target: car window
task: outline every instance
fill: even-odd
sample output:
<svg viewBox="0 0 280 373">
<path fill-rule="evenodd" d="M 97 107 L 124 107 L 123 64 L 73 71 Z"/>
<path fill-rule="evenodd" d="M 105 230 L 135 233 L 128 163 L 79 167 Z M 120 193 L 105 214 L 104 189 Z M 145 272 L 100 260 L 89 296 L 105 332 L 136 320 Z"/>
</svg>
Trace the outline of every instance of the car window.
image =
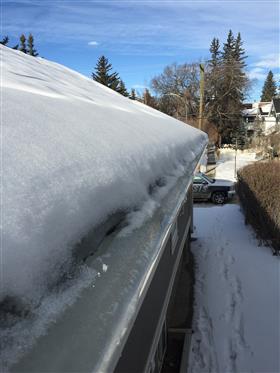
<svg viewBox="0 0 280 373">
<path fill-rule="evenodd" d="M 204 180 L 200 177 L 199 176 L 195 176 L 193 179 L 193 183 L 198 184 L 204 183 L 203 182 Z"/>
<path fill-rule="evenodd" d="M 203 174 L 203 178 L 207 180 L 208 182 L 213 183 L 214 183 L 214 179 L 210 178 L 211 177 L 204 175 L 206 174 Z"/>
</svg>

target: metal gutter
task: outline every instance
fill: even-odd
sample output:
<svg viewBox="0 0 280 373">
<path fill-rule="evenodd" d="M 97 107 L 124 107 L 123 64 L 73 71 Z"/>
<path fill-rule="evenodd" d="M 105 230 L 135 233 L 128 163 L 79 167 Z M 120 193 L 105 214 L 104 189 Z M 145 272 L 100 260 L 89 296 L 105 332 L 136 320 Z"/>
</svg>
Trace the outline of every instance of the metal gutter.
<svg viewBox="0 0 280 373">
<path fill-rule="evenodd" d="M 12 367 L 11 372 L 51 372 L 55 371 L 64 372 L 112 372 L 116 366 L 155 273 L 173 225 L 186 198 L 186 191 L 192 180 L 192 175 L 197 164 L 203 155 L 204 148 L 202 153 L 190 163 L 190 169 L 187 175 L 181 178 L 170 192 L 163 200 L 160 208 L 156 210 L 152 218 L 148 219 L 141 228 L 135 230 L 132 235 L 125 237 L 119 236 L 117 231 L 106 237 L 100 246 L 96 255 L 88 258 L 86 264 L 100 274 L 104 262 L 109 270 L 101 274 L 93 282 L 91 286 L 83 290 L 76 302 L 65 310 L 49 327 L 47 333 L 38 339 L 31 350 L 16 364 Z M 163 320 L 159 320 L 159 326 Z"/>
</svg>

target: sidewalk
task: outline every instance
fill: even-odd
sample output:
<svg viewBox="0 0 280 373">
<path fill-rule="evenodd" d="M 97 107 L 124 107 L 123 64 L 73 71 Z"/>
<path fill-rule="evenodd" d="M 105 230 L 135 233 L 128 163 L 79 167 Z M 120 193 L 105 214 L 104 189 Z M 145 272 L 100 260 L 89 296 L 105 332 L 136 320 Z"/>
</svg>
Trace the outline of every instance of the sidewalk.
<svg viewBox="0 0 280 373">
<path fill-rule="evenodd" d="M 196 265 L 195 304 L 193 324 L 194 333 L 192 339 L 189 373 L 217 372 L 224 373 L 234 372 L 275 373 L 280 371 L 280 295 L 279 291 L 280 277 L 280 262 L 278 258 L 272 256 L 270 248 L 259 246 L 250 227 L 244 225 L 244 218 L 238 205 L 210 206 L 208 207 L 196 207 L 194 213 L 195 234 L 198 239 L 192 243 L 192 251 L 195 257 Z"/>
</svg>

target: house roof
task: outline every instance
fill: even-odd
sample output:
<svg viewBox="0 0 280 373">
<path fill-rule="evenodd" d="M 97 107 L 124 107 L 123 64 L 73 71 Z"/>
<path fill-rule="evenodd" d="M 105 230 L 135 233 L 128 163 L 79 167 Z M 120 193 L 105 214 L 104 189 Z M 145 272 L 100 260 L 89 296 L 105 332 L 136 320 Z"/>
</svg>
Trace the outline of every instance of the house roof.
<svg viewBox="0 0 280 373">
<path fill-rule="evenodd" d="M 272 100 L 275 110 L 276 114 L 280 113 L 280 98 L 275 98 Z"/>
<path fill-rule="evenodd" d="M 252 109 L 253 105 L 252 103 L 245 103 L 241 106 L 243 106 L 244 110 L 247 109 Z"/>
<path fill-rule="evenodd" d="M 259 105 L 259 107 L 261 114 L 268 114 L 270 112 L 272 103 L 270 102 L 260 102 Z"/>
<path fill-rule="evenodd" d="M 258 113 L 258 109 L 256 108 L 253 108 L 249 109 L 244 109 L 242 112 L 244 116 L 256 116 Z"/>
</svg>

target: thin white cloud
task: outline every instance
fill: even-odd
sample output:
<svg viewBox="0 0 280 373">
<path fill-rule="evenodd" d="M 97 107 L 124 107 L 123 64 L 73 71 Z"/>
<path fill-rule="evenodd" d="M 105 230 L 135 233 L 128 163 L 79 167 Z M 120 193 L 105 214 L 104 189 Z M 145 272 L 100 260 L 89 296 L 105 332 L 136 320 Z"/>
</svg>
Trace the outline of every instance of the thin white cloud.
<svg viewBox="0 0 280 373">
<path fill-rule="evenodd" d="M 33 32 L 39 44 L 48 43 L 60 43 L 65 48 L 76 49 L 75 43 L 91 46 L 96 49 L 97 44 L 90 44 L 93 34 L 96 41 L 101 39 L 104 53 L 108 51 L 119 55 L 150 56 L 166 56 L 170 59 L 176 60 L 185 56 L 189 59 L 199 56 L 208 58 L 210 42 L 214 36 L 219 38 L 222 44 L 226 38 L 230 26 L 235 34 L 240 30 L 247 55 L 256 61 L 260 61 L 262 57 L 278 51 L 279 21 L 277 14 L 278 6 L 275 1 L 270 3 L 270 12 L 267 11 L 267 3 L 258 1 L 255 5 L 253 0 L 228 1 L 224 0 L 186 1 L 172 1 L 168 0 L 148 1 L 42 1 L 14 0 L 10 5 L 3 5 L 3 27 L 11 38 L 16 38 L 23 32 L 29 33 L 31 23 Z M 50 38 L 50 29 L 53 34 L 57 35 L 56 39 Z M 256 28 L 257 19 L 261 20 Z M 93 27 L 92 19 L 96 20 Z M 109 28 L 103 25 L 110 24 Z"/>
<path fill-rule="evenodd" d="M 88 45 L 92 46 L 96 46 L 100 44 L 96 41 L 91 41 L 87 43 L 89 44 Z"/>
<path fill-rule="evenodd" d="M 273 70 L 274 74 L 274 79 L 278 80 L 279 73 L 277 73 L 277 67 L 279 70 L 280 64 L 280 54 L 278 53 L 271 53 L 260 57 L 259 60 L 258 60 L 251 64 L 251 68 L 248 73 L 250 79 L 251 78 L 252 79 L 265 80 L 267 76 L 269 70 Z"/>
<path fill-rule="evenodd" d="M 249 78 L 252 79 L 256 79 L 261 80 L 265 79 L 267 75 L 267 71 L 263 68 L 259 67 L 254 67 L 256 68 L 251 69 L 248 73 Z"/>
<path fill-rule="evenodd" d="M 266 68 L 266 69 L 273 68 L 279 68 L 280 64 L 280 54 L 279 54 L 273 53 L 275 54 L 270 54 L 265 56 L 259 61 L 255 63 L 254 64 L 255 67 Z"/>
<path fill-rule="evenodd" d="M 139 84 L 135 84 L 131 87 L 137 89 L 143 89 L 148 88 L 146 87 L 148 86 Z"/>
<path fill-rule="evenodd" d="M 267 4 L 259 2 L 253 6 L 254 1 L 202 1 L 195 2 L 185 1 L 128 1 L 83 1 L 48 1 L 44 2 L 32 1 L 32 6 L 27 8 L 27 0 L 23 0 L 3 5 L 3 26 L 11 37 L 16 37 L 23 32 L 29 32 L 31 22 L 32 24 L 32 32 L 43 42 L 61 43 L 67 45 L 82 41 L 89 45 L 96 46 L 87 42 L 93 34 L 97 40 L 102 40 L 103 49 L 120 54 L 177 56 L 204 50 L 207 54 L 212 37 L 219 37 L 221 43 L 225 40 L 230 24 L 235 35 L 240 31 L 242 36 L 247 54 L 260 58 L 260 52 L 264 55 L 277 52 L 278 31 L 277 4 L 271 3 L 271 10 L 267 13 Z M 50 30 L 58 36 L 54 40 L 50 38 Z M 261 21 L 256 28 L 256 22 L 261 16 Z M 110 24 L 110 28 L 103 27 L 106 24 Z M 93 17 L 95 20 L 93 28 L 92 21 Z M 78 31 L 73 34 L 73 29 Z"/>
<path fill-rule="evenodd" d="M 274 78 L 276 82 L 280 82 L 280 73 L 276 73 L 275 75 L 274 73 Z"/>
</svg>

